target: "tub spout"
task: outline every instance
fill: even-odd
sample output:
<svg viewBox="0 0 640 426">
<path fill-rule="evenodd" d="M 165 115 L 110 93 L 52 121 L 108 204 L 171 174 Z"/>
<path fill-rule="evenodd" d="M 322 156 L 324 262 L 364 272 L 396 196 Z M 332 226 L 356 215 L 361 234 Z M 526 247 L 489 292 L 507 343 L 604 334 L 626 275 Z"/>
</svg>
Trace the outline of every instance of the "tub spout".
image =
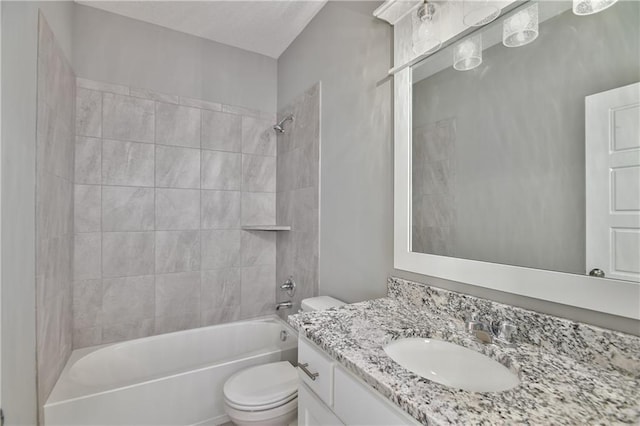
<svg viewBox="0 0 640 426">
<path fill-rule="evenodd" d="M 292 307 L 292 302 L 290 301 L 287 301 L 279 303 L 276 306 L 276 310 L 278 311 L 281 309 L 291 309 Z"/>
</svg>

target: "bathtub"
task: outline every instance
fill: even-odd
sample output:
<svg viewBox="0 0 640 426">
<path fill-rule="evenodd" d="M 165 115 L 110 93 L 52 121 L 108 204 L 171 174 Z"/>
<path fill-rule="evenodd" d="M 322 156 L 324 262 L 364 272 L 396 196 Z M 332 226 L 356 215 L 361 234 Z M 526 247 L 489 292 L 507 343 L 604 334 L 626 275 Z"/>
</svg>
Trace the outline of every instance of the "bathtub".
<svg viewBox="0 0 640 426">
<path fill-rule="evenodd" d="M 83 349 L 74 350 L 44 406 L 44 425 L 215 425 L 229 421 L 223 410 L 223 383 L 234 373 L 250 366 L 283 360 L 295 363 L 297 355 L 297 336 L 295 331 L 276 316 L 194 329 Z"/>
</svg>

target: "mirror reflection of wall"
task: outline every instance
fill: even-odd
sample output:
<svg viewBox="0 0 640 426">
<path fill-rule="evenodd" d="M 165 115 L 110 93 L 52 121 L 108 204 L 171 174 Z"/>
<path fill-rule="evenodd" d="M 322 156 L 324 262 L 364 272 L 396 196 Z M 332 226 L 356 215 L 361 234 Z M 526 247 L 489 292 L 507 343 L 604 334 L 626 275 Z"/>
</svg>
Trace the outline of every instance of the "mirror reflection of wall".
<svg viewBox="0 0 640 426">
<path fill-rule="evenodd" d="M 579 274 L 586 272 L 585 153 L 585 97 L 640 81 L 640 2 L 621 1 L 603 12 L 588 16 L 577 16 L 571 10 L 571 2 L 539 2 L 540 20 L 538 38 L 523 47 L 507 48 L 502 43 L 502 17 L 480 30 L 484 38 L 483 63 L 475 69 L 462 72 L 451 67 L 454 45 L 442 50 L 414 67 L 412 128 L 412 251 Z"/>
</svg>

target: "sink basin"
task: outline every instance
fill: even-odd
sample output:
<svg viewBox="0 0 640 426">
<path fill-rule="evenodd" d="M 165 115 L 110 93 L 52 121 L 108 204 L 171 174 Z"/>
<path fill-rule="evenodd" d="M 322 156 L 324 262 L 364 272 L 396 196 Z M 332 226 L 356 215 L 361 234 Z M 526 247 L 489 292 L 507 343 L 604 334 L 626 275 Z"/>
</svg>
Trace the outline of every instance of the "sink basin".
<svg viewBox="0 0 640 426">
<path fill-rule="evenodd" d="M 506 367 L 498 362 L 476 351 L 451 343 L 439 340 L 420 338 L 408 338 L 391 342 L 383 348 L 388 356 L 405 368 L 429 380 L 455 388 L 476 392 L 497 392 L 506 390 L 516 387 L 519 383 L 518 377 Z"/>
</svg>

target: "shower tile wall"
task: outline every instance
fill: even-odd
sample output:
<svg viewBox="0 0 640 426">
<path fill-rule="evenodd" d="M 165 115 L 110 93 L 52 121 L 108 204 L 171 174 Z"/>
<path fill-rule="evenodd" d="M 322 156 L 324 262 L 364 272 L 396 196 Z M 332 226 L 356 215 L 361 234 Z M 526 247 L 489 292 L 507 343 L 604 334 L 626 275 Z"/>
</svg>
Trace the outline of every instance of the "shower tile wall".
<svg viewBox="0 0 640 426">
<path fill-rule="evenodd" d="M 321 84 L 317 83 L 279 112 L 279 120 L 291 113 L 295 117 L 294 121 L 285 123 L 285 133 L 278 135 L 277 176 L 277 223 L 291 226 L 291 232 L 277 232 L 277 283 L 281 284 L 291 275 L 298 286 L 293 299 L 276 288 L 278 302 L 289 300 L 293 301 L 293 309 L 286 311 L 280 311 L 281 317 L 297 312 L 300 307 L 301 299 L 318 295 L 319 257 L 319 176 L 320 154 L 320 108 Z"/>
<path fill-rule="evenodd" d="M 74 348 L 112 342 L 269 314 L 274 311 L 275 296 L 276 236 L 273 232 L 243 231 L 241 225 L 275 224 L 276 180 L 276 137 L 273 129 L 275 115 L 254 110 L 77 78 L 75 190 Z"/>
<path fill-rule="evenodd" d="M 47 398 L 67 360 L 72 348 L 72 295 L 73 225 L 74 122 L 75 76 L 44 17 L 40 15 L 39 19 L 36 160 L 36 207 L 37 211 L 36 234 L 36 297 L 38 401 L 40 407 Z"/>
</svg>

